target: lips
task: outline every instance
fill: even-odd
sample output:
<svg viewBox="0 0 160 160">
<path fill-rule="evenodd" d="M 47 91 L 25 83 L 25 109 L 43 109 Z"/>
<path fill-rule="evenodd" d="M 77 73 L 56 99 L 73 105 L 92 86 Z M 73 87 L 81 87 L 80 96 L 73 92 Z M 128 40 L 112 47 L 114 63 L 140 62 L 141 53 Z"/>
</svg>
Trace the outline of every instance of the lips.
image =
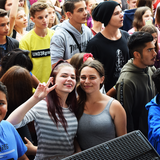
<svg viewBox="0 0 160 160">
<path fill-rule="evenodd" d="M 84 88 L 88 88 L 92 86 L 85 85 Z"/>
<path fill-rule="evenodd" d="M 74 85 L 70 84 L 63 84 L 68 87 L 72 87 Z"/>
<path fill-rule="evenodd" d="M 46 23 L 44 24 L 43 25 L 43 26 L 47 26 L 49 24 Z"/>
<path fill-rule="evenodd" d="M 4 34 L 8 34 L 10 32 L 8 31 L 6 32 L 4 32 Z"/>
<path fill-rule="evenodd" d="M 157 60 L 156 59 L 156 57 L 151 60 L 153 61 Z"/>
</svg>

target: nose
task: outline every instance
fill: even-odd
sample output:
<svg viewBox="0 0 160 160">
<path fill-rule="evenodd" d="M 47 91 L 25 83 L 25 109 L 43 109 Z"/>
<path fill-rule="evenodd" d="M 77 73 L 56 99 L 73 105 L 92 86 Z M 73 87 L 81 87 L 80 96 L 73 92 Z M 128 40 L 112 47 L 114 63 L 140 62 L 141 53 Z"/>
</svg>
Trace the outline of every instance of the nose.
<svg viewBox="0 0 160 160">
<path fill-rule="evenodd" d="M 153 21 L 153 18 L 150 16 L 148 19 L 152 21 Z"/>
<path fill-rule="evenodd" d="M 156 43 L 157 39 L 158 38 L 153 38 L 154 45 Z"/>
<path fill-rule="evenodd" d="M 153 48 L 153 55 L 156 56 L 157 54 L 157 53 Z"/>
<path fill-rule="evenodd" d="M 84 9 L 84 14 L 87 15 L 87 9 Z"/>
<path fill-rule="evenodd" d="M 86 78 L 85 81 L 85 83 L 89 83 L 89 78 Z"/>
<path fill-rule="evenodd" d="M 120 16 L 122 19 L 123 17 L 123 13 L 121 11 Z"/>
<path fill-rule="evenodd" d="M 47 22 L 47 19 L 49 18 L 44 17 L 43 20 L 43 22 Z"/>
<path fill-rule="evenodd" d="M 7 30 L 9 30 L 9 25 L 6 25 L 5 28 Z"/>
<path fill-rule="evenodd" d="M 24 18 L 25 22 L 27 19 L 27 17 L 25 15 Z"/>
<path fill-rule="evenodd" d="M 68 75 L 67 81 L 71 81 L 73 79 L 69 76 Z"/>
<path fill-rule="evenodd" d="M 54 17 L 54 13 L 53 14 L 52 12 L 51 17 Z"/>
</svg>

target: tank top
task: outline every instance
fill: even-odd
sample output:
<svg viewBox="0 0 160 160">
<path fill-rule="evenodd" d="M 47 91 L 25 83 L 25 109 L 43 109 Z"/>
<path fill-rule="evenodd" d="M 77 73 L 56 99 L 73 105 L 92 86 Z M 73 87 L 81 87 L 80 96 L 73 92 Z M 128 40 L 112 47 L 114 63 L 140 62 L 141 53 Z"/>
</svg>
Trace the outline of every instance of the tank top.
<svg viewBox="0 0 160 160">
<path fill-rule="evenodd" d="M 80 118 L 78 126 L 77 135 L 78 142 L 82 150 L 88 149 L 89 148 L 107 141 L 112 139 L 116 137 L 116 135 L 115 126 L 112 118 L 109 112 L 109 109 L 113 100 L 115 99 L 111 98 L 107 104 L 104 110 L 100 113 L 96 115 L 91 115 L 83 113 L 82 117 Z"/>
</svg>

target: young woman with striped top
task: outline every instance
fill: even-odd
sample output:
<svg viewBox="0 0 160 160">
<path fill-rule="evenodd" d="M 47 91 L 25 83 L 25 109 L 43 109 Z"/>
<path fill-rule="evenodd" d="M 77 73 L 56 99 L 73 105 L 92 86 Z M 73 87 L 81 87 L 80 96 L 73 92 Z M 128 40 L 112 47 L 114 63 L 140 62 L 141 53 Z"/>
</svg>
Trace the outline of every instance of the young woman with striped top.
<svg viewBox="0 0 160 160">
<path fill-rule="evenodd" d="M 69 63 L 60 60 L 53 69 L 51 73 L 51 77 L 47 83 L 40 83 L 37 88 L 36 91 L 32 97 L 14 111 L 11 114 L 7 120 L 13 124 L 17 128 L 18 128 L 30 122 L 30 121 L 34 121 L 37 135 L 38 145 L 35 160 L 49 159 L 50 160 L 56 159 L 61 159 L 74 153 L 75 152 L 74 141 L 75 136 L 77 131 L 77 119 L 75 115 L 77 104 L 75 92 L 76 79 L 75 70 Z"/>
</svg>

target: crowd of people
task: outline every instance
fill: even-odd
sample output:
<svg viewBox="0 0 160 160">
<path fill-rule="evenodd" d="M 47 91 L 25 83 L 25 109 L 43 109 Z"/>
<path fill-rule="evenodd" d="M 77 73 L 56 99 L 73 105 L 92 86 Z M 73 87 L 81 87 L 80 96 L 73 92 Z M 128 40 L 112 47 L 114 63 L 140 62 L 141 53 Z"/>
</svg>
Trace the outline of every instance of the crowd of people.
<svg viewBox="0 0 160 160">
<path fill-rule="evenodd" d="M 140 130 L 150 142 L 160 155 L 160 94 L 160 27 L 160 0 L 111 0 L 107 1 L 99 0 L 10 0 L 2 0 L 0 4 L 0 117 L 0 159 L 6 160 L 10 159 L 27 160 L 58 160 L 90 148 L 97 145 L 136 130 Z"/>
</svg>

